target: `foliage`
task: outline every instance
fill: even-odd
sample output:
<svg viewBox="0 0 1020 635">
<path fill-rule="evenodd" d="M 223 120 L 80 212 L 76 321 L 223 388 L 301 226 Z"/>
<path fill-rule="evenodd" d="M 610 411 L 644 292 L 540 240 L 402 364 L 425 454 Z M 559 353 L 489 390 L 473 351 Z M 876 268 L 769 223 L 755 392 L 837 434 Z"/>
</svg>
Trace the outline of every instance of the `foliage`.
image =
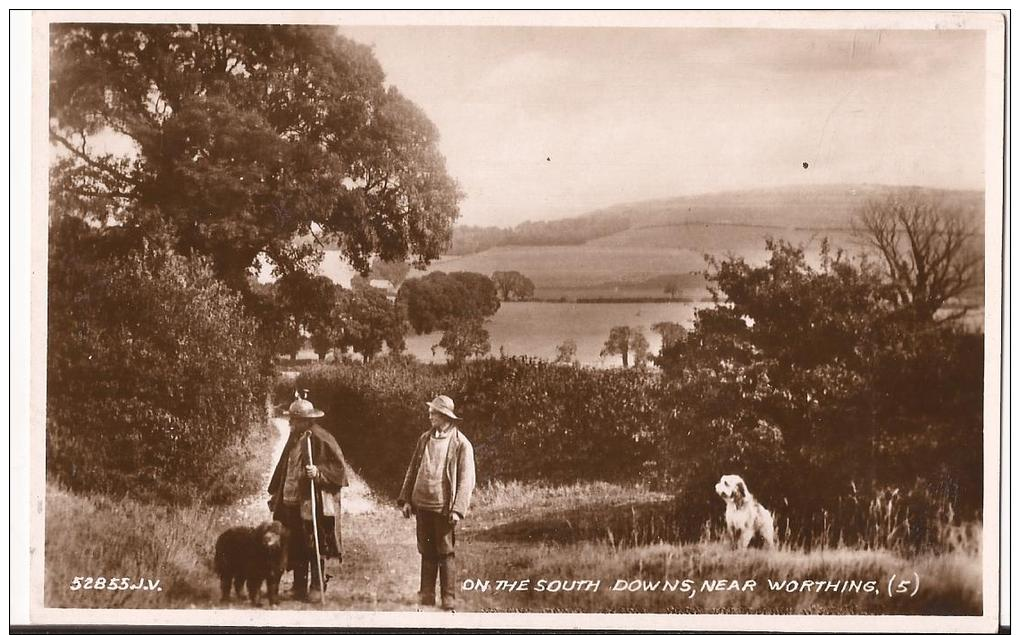
<svg viewBox="0 0 1020 635">
<path fill-rule="evenodd" d="M 883 199 L 871 199 L 857 213 L 855 219 L 856 230 L 881 257 L 885 265 L 883 272 L 895 291 L 895 304 L 914 319 L 929 323 L 948 302 L 962 299 L 963 294 L 979 285 L 982 261 L 980 244 L 974 245 L 974 238 L 979 235 L 976 223 L 960 208 L 946 209 L 939 199 L 913 192 L 902 195 L 890 195 Z M 964 306 L 953 310 L 938 319 L 961 318 L 968 309 Z"/>
<path fill-rule="evenodd" d="M 616 326 L 611 328 L 611 332 L 601 351 L 600 356 L 621 355 L 624 368 L 628 368 L 632 359 L 635 366 L 642 367 L 646 365 L 649 358 L 648 354 L 649 344 L 641 329 L 627 326 Z"/>
<path fill-rule="evenodd" d="M 981 338 L 944 327 L 919 328 L 913 320 L 902 320 L 890 287 L 866 260 L 850 261 L 823 248 L 820 269 L 808 267 L 802 250 L 787 244 L 769 242 L 770 261 L 756 268 L 735 257 L 716 263 L 710 276 L 718 303 L 698 312 L 693 331 L 662 351 L 657 361 L 674 386 L 675 409 L 685 414 L 669 437 L 676 459 L 667 470 L 692 483 L 700 479 L 699 489 L 708 498 L 711 481 L 723 473 L 740 472 L 768 503 L 786 499 L 795 510 L 821 509 L 852 484 L 867 491 L 885 483 L 906 483 L 922 474 L 951 491 L 956 505 L 981 500 Z M 790 488 L 791 474 L 814 484 L 810 489 Z M 680 458 L 681 448 L 693 445 L 707 450 Z"/>
<path fill-rule="evenodd" d="M 453 255 L 463 255 L 481 252 L 494 247 L 509 245 L 579 245 L 594 239 L 618 233 L 631 227 L 631 222 L 625 214 L 599 216 L 589 215 L 572 218 L 548 221 L 528 221 L 511 228 L 460 226 L 454 227 L 452 245 L 449 253 Z"/>
<path fill-rule="evenodd" d="M 422 334 L 445 329 L 453 322 L 461 320 L 482 319 L 495 314 L 500 305 L 495 285 L 489 278 L 481 274 L 466 272 L 433 272 L 423 277 L 406 280 L 397 294 L 397 302 L 405 306 L 410 324 L 417 334 Z"/>
<path fill-rule="evenodd" d="M 567 339 L 556 347 L 556 357 L 553 363 L 562 364 L 576 364 L 577 344 L 573 339 Z"/>
<path fill-rule="evenodd" d="M 301 374 L 296 384 L 309 389 L 312 401 L 326 412 L 325 425 L 337 436 L 347 457 L 362 475 L 385 495 L 396 496 L 417 437 L 428 427 L 425 404 L 437 394 L 448 394 L 456 401 L 458 414 L 464 419 L 459 425 L 475 446 L 480 479 L 568 482 L 580 479 L 634 480 L 642 464 L 654 454 L 653 431 L 659 421 L 652 376 L 615 370 L 600 371 L 517 358 L 471 360 L 459 366 L 433 366 L 386 356 L 368 365 L 352 364 L 319 365 Z M 286 396 L 286 387 L 280 389 L 280 397 Z"/>
<path fill-rule="evenodd" d="M 679 296 L 683 289 L 683 283 L 681 278 L 672 278 L 665 285 L 663 292 L 674 299 Z"/>
<path fill-rule="evenodd" d="M 662 341 L 662 349 L 668 348 L 682 340 L 686 334 L 686 330 L 681 324 L 674 322 L 664 321 L 652 324 L 652 330 L 659 335 Z"/>
<path fill-rule="evenodd" d="M 229 469 L 235 447 L 243 445 L 263 418 L 267 368 L 261 365 L 257 330 L 241 309 L 240 298 L 217 280 L 207 262 L 180 257 L 158 245 L 117 258 L 109 257 L 120 232 L 91 229 L 74 217 L 65 217 L 53 226 L 49 270 L 47 385 L 47 466 L 50 476 L 76 490 L 121 493 L 172 500 L 226 495 L 215 486 Z"/>
<path fill-rule="evenodd" d="M 469 358 L 484 356 L 490 351 L 489 333 L 484 328 L 482 321 L 476 317 L 472 319 L 460 319 L 448 324 L 439 342 L 432 347 L 433 353 L 438 348 L 444 349 L 451 362 L 455 365 L 459 365 Z"/>
<path fill-rule="evenodd" d="M 381 258 L 377 258 L 373 260 L 369 273 L 369 277 L 373 279 L 380 279 L 385 280 L 391 283 L 394 289 L 398 289 L 405 279 L 410 270 L 410 265 L 405 261 L 386 261 Z"/>
<path fill-rule="evenodd" d="M 342 335 L 336 341 L 344 348 L 349 347 L 361 355 L 365 361 L 371 361 L 382 349 L 382 344 L 386 344 L 390 351 L 400 353 L 405 347 L 406 319 L 402 305 L 391 302 L 383 291 L 369 287 L 356 289 L 346 294 L 339 308 Z"/>
<path fill-rule="evenodd" d="M 257 319 L 260 329 L 260 338 L 268 352 L 274 355 L 288 355 L 294 360 L 307 339 L 301 325 L 281 293 L 278 282 L 264 283 L 253 281 L 247 304 L 249 310 Z"/>
<path fill-rule="evenodd" d="M 535 291 L 534 283 L 529 279 L 518 271 L 497 271 L 492 274 L 492 279 L 496 286 L 502 300 L 507 301 L 521 300 L 529 298 L 533 296 Z"/>
<path fill-rule="evenodd" d="M 177 251 L 210 256 L 217 275 L 236 289 L 246 288 L 246 275 L 263 252 L 282 273 L 311 269 L 325 242 L 335 243 L 358 269 L 366 270 L 374 253 L 386 260 L 413 259 L 422 265 L 439 256 L 448 244 L 460 194 L 439 153 L 437 130 L 420 109 L 384 81 L 384 74 L 369 48 L 337 35 L 333 27 L 278 25 L 122 25 L 98 24 L 57 24 L 51 30 L 50 139 L 63 153 L 53 169 L 54 188 L 64 208 L 100 225 L 112 221 L 148 232 L 161 222 L 173 225 Z M 117 155 L 99 151 L 91 141 L 101 134 L 114 135 L 128 151 Z"/>
</svg>

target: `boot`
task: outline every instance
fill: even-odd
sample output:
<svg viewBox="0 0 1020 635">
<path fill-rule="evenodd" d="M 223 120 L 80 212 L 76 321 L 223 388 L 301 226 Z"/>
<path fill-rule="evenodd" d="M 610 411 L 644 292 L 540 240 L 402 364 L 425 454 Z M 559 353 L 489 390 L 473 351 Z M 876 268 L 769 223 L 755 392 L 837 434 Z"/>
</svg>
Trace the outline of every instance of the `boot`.
<svg viewBox="0 0 1020 635">
<path fill-rule="evenodd" d="M 294 569 L 294 580 L 292 586 L 291 597 L 295 600 L 303 602 L 308 600 L 308 566 L 307 563 L 303 566 L 297 564 Z"/>
<path fill-rule="evenodd" d="M 454 611 L 456 607 L 456 572 L 454 554 L 447 555 L 449 556 L 442 557 L 439 563 L 439 570 L 440 586 L 442 602 L 442 609 L 450 611 Z"/>
<path fill-rule="evenodd" d="M 320 603 L 322 600 L 322 594 L 325 588 L 324 586 L 320 588 L 319 576 L 319 572 L 315 567 L 314 560 L 311 564 L 311 573 L 310 588 L 308 594 L 308 603 Z M 320 567 L 322 567 L 324 579 L 328 579 L 328 576 L 325 576 L 325 564 L 324 560 L 320 560 Z"/>
<path fill-rule="evenodd" d="M 421 561 L 420 596 L 419 603 L 424 606 L 434 606 L 436 602 L 436 581 L 439 564 L 437 561 L 423 557 Z"/>
</svg>

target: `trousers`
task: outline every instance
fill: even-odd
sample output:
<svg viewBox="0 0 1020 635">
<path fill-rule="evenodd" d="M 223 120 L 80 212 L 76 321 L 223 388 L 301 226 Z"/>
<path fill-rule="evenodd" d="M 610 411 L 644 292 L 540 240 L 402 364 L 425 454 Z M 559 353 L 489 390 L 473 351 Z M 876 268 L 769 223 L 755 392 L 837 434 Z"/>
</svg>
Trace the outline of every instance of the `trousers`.
<svg viewBox="0 0 1020 635">
<path fill-rule="evenodd" d="M 456 578 L 454 546 L 456 542 L 455 531 L 446 514 L 425 510 L 416 510 L 416 532 L 418 549 L 421 556 L 420 600 L 422 605 L 434 605 L 436 600 L 436 584 L 438 576 L 443 607 L 451 608 L 456 599 Z"/>
</svg>

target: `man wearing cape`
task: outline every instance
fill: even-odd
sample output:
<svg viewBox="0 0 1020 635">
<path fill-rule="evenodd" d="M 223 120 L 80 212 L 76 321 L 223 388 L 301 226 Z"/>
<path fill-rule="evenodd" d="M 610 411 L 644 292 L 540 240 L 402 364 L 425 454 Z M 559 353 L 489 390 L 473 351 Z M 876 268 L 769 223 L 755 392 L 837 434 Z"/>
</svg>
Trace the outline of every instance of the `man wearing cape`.
<svg viewBox="0 0 1020 635">
<path fill-rule="evenodd" d="M 319 571 L 323 572 L 323 583 L 329 579 L 325 574 L 326 561 L 333 558 L 342 563 L 341 512 L 341 488 L 348 486 L 346 464 L 340 447 L 335 438 L 315 421 L 325 414 L 316 408 L 305 398 L 298 396 L 286 413 L 290 417 L 291 432 L 267 489 L 270 495 L 269 506 L 275 520 L 281 521 L 290 533 L 288 552 L 288 568 L 294 571 L 293 593 L 295 598 L 304 601 L 316 602 L 321 601 Z M 314 533 L 315 525 L 318 529 L 319 553 L 322 559 L 315 565 L 316 551 Z M 312 505 L 310 483 L 314 483 L 315 501 Z M 311 458 L 307 455 L 311 439 Z M 315 522 L 311 521 L 313 508 L 315 512 Z"/>
</svg>

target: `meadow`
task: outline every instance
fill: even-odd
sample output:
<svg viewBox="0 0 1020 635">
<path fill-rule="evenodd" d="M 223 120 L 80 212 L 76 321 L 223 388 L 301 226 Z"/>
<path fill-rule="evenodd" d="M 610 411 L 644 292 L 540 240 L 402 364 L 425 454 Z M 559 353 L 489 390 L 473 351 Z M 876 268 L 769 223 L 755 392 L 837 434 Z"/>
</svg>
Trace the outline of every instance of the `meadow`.
<svg viewBox="0 0 1020 635">
<path fill-rule="evenodd" d="M 530 580 L 530 588 L 522 591 L 461 590 L 461 611 L 559 611 L 582 612 L 857 614 L 979 614 L 981 609 L 980 524 L 948 532 L 940 548 L 918 553 L 869 545 L 826 547 L 786 544 L 773 551 L 734 551 L 709 530 L 698 540 L 687 542 L 666 540 L 672 518 L 639 515 L 633 508 L 669 502 L 667 494 L 595 481 L 559 486 L 492 481 L 479 489 L 472 513 L 463 524 L 457 549 L 462 581 Z M 47 521 L 45 601 L 49 607 L 159 608 L 220 608 L 216 579 L 211 567 L 214 538 L 228 525 L 258 522 L 266 513 L 260 496 L 236 505 L 213 508 L 171 507 L 97 495 L 76 495 L 51 484 L 47 491 Z M 345 505 L 345 563 L 333 572 L 327 610 L 414 610 L 417 559 L 411 521 L 404 521 L 389 500 L 346 490 L 345 501 L 361 498 L 363 504 Z M 74 591 L 69 587 L 75 576 L 128 576 L 158 579 L 161 591 Z M 597 591 L 542 591 L 540 583 L 577 580 L 600 581 Z M 617 516 L 624 529 L 610 518 L 600 535 L 590 535 L 591 524 L 571 522 L 583 515 Z M 915 572 L 920 583 L 916 594 L 887 592 L 888 577 L 913 581 Z M 842 590 L 812 591 L 816 581 L 838 581 Z M 287 610 L 315 610 L 319 607 L 285 600 L 279 608 Z M 612 590 L 620 581 L 644 588 L 656 584 L 655 590 Z M 783 590 L 771 590 L 769 581 L 785 583 Z M 289 573 L 282 588 L 289 589 Z"/>
</svg>

